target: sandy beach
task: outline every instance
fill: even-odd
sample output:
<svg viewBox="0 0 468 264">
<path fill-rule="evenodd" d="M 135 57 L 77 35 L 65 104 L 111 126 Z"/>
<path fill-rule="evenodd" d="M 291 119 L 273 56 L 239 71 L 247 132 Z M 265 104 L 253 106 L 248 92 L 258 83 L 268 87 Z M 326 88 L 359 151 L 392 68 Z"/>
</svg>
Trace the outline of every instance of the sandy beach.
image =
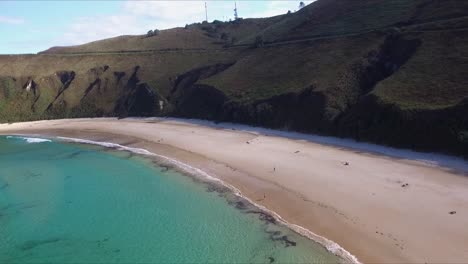
<svg viewBox="0 0 468 264">
<path fill-rule="evenodd" d="M 416 160 L 381 155 L 366 151 L 321 144 L 304 139 L 283 137 L 225 127 L 209 126 L 169 119 L 101 119 L 54 120 L 8 124 L 0 124 L 0 134 L 21 134 L 69 137 L 115 143 L 130 147 L 141 148 L 188 164 L 224 181 L 240 190 L 244 195 L 259 204 L 277 213 L 289 223 L 296 224 L 337 243 L 365 263 L 468 263 L 468 173 L 458 168 L 442 167 Z"/>
</svg>

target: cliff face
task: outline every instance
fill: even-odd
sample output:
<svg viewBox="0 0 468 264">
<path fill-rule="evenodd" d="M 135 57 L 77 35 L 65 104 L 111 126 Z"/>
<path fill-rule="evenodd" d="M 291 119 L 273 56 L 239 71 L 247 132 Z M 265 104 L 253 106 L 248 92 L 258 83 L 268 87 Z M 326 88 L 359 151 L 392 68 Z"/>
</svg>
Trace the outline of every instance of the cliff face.
<svg viewBox="0 0 468 264">
<path fill-rule="evenodd" d="M 275 128 L 347 137 L 395 146 L 468 155 L 468 15 L 461 11 L 468 6 L 465 1 L 360 1 L 320 0 L 296 13 L 267 19 L 249 19 L 227 23 L 195 24 L 186 28 L 163 31 L 157 37 L 126 36 L 73 47 L 54 48 L 38 55 L 0 56 L 0 122 L 10 122 L 54 118 L 112 116 L 175 116 L 245 123 Z M 264 47 L 253 48 L 256 36 L 264 36 Z"/>
</svg>

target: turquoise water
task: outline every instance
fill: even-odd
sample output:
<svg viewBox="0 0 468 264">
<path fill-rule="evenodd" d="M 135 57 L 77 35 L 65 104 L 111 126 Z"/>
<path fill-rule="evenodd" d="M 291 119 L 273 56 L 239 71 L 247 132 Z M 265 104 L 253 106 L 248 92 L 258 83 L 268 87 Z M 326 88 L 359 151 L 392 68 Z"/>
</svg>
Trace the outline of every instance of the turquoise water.
<svg viewBox="0 0 468 264">
<path fill-rule="evenodd" d="M 57 142 L 27 142 L 24 138 L 0 136 L 0 263 L 36 263 L 40 262 L 71 263 L 142 263 L 181 262 L 190 263 L 209 262 L 266 263 L 335 262 L 339 259 L 328 252 L 324 248 L 278 224 L 270 217 L 227 192 L 225 188 L 195 180 L 170 169 L 156 166 L 152 161 L 124 152 L 115 151 L 101 147 Z"/>
</svg>

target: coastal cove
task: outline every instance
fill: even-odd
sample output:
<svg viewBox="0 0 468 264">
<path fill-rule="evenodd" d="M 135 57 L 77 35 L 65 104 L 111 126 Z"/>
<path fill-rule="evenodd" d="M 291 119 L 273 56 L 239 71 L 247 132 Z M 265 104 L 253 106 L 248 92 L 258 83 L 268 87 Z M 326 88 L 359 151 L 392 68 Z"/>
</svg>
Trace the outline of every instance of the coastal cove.
<svg viewBox="0 0 468 264">
<path fill-rule="evenodd" d="M 149 119 L 76 119 L 29 122 L 0 125 L 0 134 L 9 135 L 17 134 L 75 138 L 117 144 L 161 155 L 198 169 L 233 186 L 250 200 L 282 216 L 285 221 L 305 228 L 317 235 L 317 239 L 324 237 L 336 242 L 363 262 L 466 262 L 468 257 L 466 236 L 468 231 L 462 228 L 468 225 L 468 180 L 463 169 L 464 161 L 455 161 L 461 166 L 451 167 L 442 167 L 407 158 L 390 157 L 336 146 L 323 145 L 298 138 L 294 139 L 239 130 L 227 127 L 205 126 L 179 120 Z M 457 214 L 448 214 L 454 210 Z"/>
<path fill-rule="evenodd" d="M 61 138 L 51 139 L 15 136 L 0 136 L 0 263 L 75 263 L 79 262 L 98 263 L 157 263 L 166 262 L 189 263 L 271 263 L 275 262 L 286 263 L 327 263 L 344 261 L 329 252 L 322 246 L 291 230 L 273 216 L 250 203 L 218 182 L 194 174 L 184 175 L 172 164 L 165 160 L 145 158 L 128 148 L 122 150 L 97 143 L 90 145 L 90 141 L 79 143 Z"/>
</svg>

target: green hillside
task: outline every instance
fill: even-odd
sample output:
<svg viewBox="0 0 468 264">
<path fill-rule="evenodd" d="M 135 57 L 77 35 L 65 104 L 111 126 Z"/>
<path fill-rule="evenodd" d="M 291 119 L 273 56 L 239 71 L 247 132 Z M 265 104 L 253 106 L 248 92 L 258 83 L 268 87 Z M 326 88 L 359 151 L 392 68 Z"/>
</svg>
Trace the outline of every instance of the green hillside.
<svg viewBox="0 0 468 264">
<path fill-rule="evenodd" d="M 37 55 L 0 55 L 0 121 L 7 122 L 53 118 L 96 116 L 175 116 L 237 122 L 283 129 L 347 137 L 395 146 L 468 155 L 468 29 L 468 1 L 446 0 L 354 0 L 319 0 L 295 13 L 260 19 L 245 19 L 228 22 L 197 23 L 178 28 L 160 31 L 157 35 L 122 36 L 72 47 L 54 47 Z"/>
</svg>

